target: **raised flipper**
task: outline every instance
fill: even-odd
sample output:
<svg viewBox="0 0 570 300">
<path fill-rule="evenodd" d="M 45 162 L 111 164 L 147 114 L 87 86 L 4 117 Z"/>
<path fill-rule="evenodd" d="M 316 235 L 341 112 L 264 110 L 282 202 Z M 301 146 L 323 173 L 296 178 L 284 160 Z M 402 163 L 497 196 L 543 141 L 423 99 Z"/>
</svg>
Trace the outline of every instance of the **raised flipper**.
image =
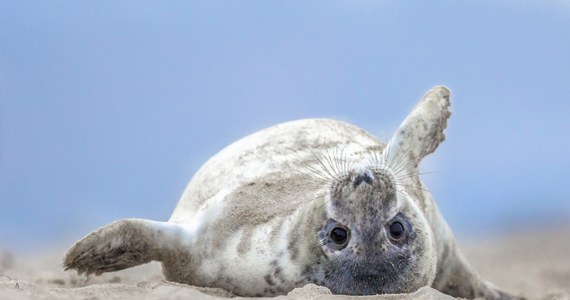
<svg viewBox="0 0 570 300">
<path fill-rule="evenodd" d="M 102 273 L 116 271 L 124 269 L 153 261 L 161 261 L 178 245 L 182 243 L 184 230 L 180 225 L 164 222 L 159 222 L 141 219 L 126 219 L 114 222 L 92 232 L 72 246 L 65 254 L 64 263 L 65 270 L 74 269 L 81 273 L 100 275 Z"/>
<path fill-rule="evenodd" d="M 387 163 L 394 162 L 407 162 L 407 167 L 416 167 L 425 156 L 435 151 L 439 144 L 445 139 L 444 130 L 447 125 L 447 121 L 451 114 L 449 109 L 450 105 L 450 91 L 445 87 L 439 86 L 431 89 L 416 106 L 399 127 L 389 142 L 385 151 L 385 158 Z"/>
<path fill-rule="evenodd" d="M 402 185 L 411 189 L 417 188 L 427 198 L 432 198 L 424 189 L 418 177 L 418 165 L 424 157 L 435 151 L 439 144 L 445 140 L 444 130 L 447 125 L 447 121 L 451 114 L 450 109 L 450 91 L 445 87 L 441 86 L 430 89 L 402 123 L 388 143 L 384 153 L 385 164 L 400 176 L 399 181 L 406 181 Z M 432 286 L 442 292 L 457 297 L 472 299 L 480 297 L 487 299 L 521 299 L 501 290 L 478 275 L 464 258 L 456 247 L 454 238 L 448 226 L 433 204 L 425 206 L 426 215 L 436 233 L 438 253 L 437 274 Z M 428 202 L 433 203 L 433 199 Z"/>
</svg>

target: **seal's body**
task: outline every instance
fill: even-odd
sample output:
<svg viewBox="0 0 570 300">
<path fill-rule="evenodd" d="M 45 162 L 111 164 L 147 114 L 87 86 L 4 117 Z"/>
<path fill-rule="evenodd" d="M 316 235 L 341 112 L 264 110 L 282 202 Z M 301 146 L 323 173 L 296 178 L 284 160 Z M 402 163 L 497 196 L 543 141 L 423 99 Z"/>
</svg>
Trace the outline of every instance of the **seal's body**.
<svg viewBox="0 0 570 300">
<path fill-rule="evenodd" d="M 443 133 L 449 114 L 449 91 L 441 86 L 429 91 L 400 127 L 387 145 L 355 126 L 337 121 L 322 119 L 302 120 L 280 124 L 248 136 L 227 147 L 205 163 L 190 182 L 168 222 L 158 222 L 139 219 L 121 220 L 93 232 L 77 243 L 68 251 L 64 263 L 66 267 L 87 273 L 99 273 L 119 270 L 154 260 L 161 261 L 166 279 L 199 286 L 220 287 L 242 296 L 267 296 L 285 294 L 294 288 L 313 283 L 328 287 L 333 293 L 359 295 L 412 292 L 423 286 L 431 286 L 451 295 L 472 298 L 480 296 L 496 299 L 510 297 L 479 277 L 467 264 L 456 249 L 452 234 L 429 193 L 419 179 L 418 165 L 422 158 L 435 150 L 444 137 Z"/>
<path fill-rule="evenodd" d="M 244 138 L 228 147 L 209 160 L 197 173 L 188 186 L 169 221 L 178 224 L 189 224 L 194 232 L 184 237 L 192 239 L 192 264 L 180 266 L 178 257 L 164 268 L 167 279 L 177 281 L 183 277 L 189 277 L 182 281 L 201 286 L 221 286 L 239 295 L 256 296 L 282 294 L 298 286 L 310 282 L 306 268 L 318 260 L 318 240 L 315 234 L 308 240 L 305 234 L 318 231 L 309 222 L 321 223 L 325 221 L 314 207 L 324 208 L 320 178 L 314 178 L 308 168 L 320 168 L 316 164 L 320 154 L 345 149 L 346 153 L 359 158 L 364 158 L 366 153 L 383 146 L 374 138 L 355 126 L 332 120 L 301 120 L 277 125 Z M 187 272 L 190 267 L 198 272 Z"/>
</svg>

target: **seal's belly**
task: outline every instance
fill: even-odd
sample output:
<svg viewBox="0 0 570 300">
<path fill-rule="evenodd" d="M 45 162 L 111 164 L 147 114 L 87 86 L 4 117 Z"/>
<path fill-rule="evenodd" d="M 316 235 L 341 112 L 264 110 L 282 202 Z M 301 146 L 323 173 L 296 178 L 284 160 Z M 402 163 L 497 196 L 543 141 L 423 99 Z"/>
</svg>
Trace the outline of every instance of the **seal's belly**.
<svg viewBox="0 0 570 300">
<path fill-rule="evenodd" d="M 373 149 L 383 148 L 383 144 L 362 129 L 344 122 L 322 119 L 307 119 L 280 124 L 250 135 L 232 144 L 221 151 L 204 164 L 189 183 L 169 221 L 176 223 L 182 223 L 191 219 L 196 214 L 208 207 L 208 202 L 222 194 L 228 194 L 244 185 L 263 181 L 266 176 L 273 174 L 280 176 L 297 173 L 301 170 L 306 170 L 307 166 L 313 163 L 315 154 L 342 149 L 349 153 L 356 154 L 360 153 L 367 154 Z M 233 202 L 232 198 L 225 198 Z"/>
<path fill-rule="evenodd" d="M 254 227 L 245 226 L 223 236 L 222 238 L 208 234 L 196 245 L 200 250 L 198 254 L 201 258 L 194 271 L 195 275 L 193 284 L 202 286 L 219 287 L 232 292 L 238 295 L 261 296 L 285 294 L 294 288 L 296 283 L 300 284 L 302 270 L 301 266 L 292 261 L 288 254 L 289 240 L 288 233 L 292 225 L 292 218 L 276 218 L 268 222 Z"/>
</svg>

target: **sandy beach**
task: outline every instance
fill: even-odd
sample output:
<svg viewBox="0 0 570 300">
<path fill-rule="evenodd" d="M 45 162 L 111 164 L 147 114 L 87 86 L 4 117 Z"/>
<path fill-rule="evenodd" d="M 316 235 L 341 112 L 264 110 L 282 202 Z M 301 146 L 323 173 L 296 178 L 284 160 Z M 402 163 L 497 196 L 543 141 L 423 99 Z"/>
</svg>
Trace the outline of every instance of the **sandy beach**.
<svg viewBox="0 0 570 300">
<path fill-rule="evenodd" d="M 221 299 L 233 296 L 229 293 L 219 289 L 195 287 L 165 281 L 157 262 L 113 273 L 108 273 L 101 276 L 79 276 L 73 271 L 64 271 L 61 265 L 63 251 L 51 251 L 49 255 L 26 257 L 5 250 L 0 253 L 0 299 Z M 531 299 L 570 299 L 570 226 L 553 226 L 550 230 L 532 230 L 491 237 L 487 239 L 468 240 L 459 244 L 465 255 L 477 270 L 487 279 L 511 293 Z M 452 298 L 428 287 L 423 288 L 411 294 L 352 297 L 331 294 L 326 288 L 308 285 L 276 298 L 285 299 L 449 299 Z"/>
</svg>

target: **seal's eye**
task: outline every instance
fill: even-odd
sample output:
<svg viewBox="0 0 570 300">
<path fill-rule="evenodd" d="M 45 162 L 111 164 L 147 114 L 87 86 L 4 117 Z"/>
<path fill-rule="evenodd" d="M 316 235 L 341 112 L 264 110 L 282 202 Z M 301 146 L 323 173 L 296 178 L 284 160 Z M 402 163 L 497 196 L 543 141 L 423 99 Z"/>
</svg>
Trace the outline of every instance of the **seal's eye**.
<svg viewBox="0 0 570 300">
<path fill-rule="evenodd" d="M 346 242 L 348 238 L 348 234 L 346 230 L 346 229 L 340 227 L 336 227 L 332 229 L 330 233 L 330 238 L 335 244 L 342 245 Z"/>
<path fill-rule="evenodd" d="M 404 235 L 405 230 L 403 225 L 401 222 L 397 221 L 396 221 L 389 226 L 389 229 L 390 237 L 395 240 L 400 240 Z"/>
</svg>

